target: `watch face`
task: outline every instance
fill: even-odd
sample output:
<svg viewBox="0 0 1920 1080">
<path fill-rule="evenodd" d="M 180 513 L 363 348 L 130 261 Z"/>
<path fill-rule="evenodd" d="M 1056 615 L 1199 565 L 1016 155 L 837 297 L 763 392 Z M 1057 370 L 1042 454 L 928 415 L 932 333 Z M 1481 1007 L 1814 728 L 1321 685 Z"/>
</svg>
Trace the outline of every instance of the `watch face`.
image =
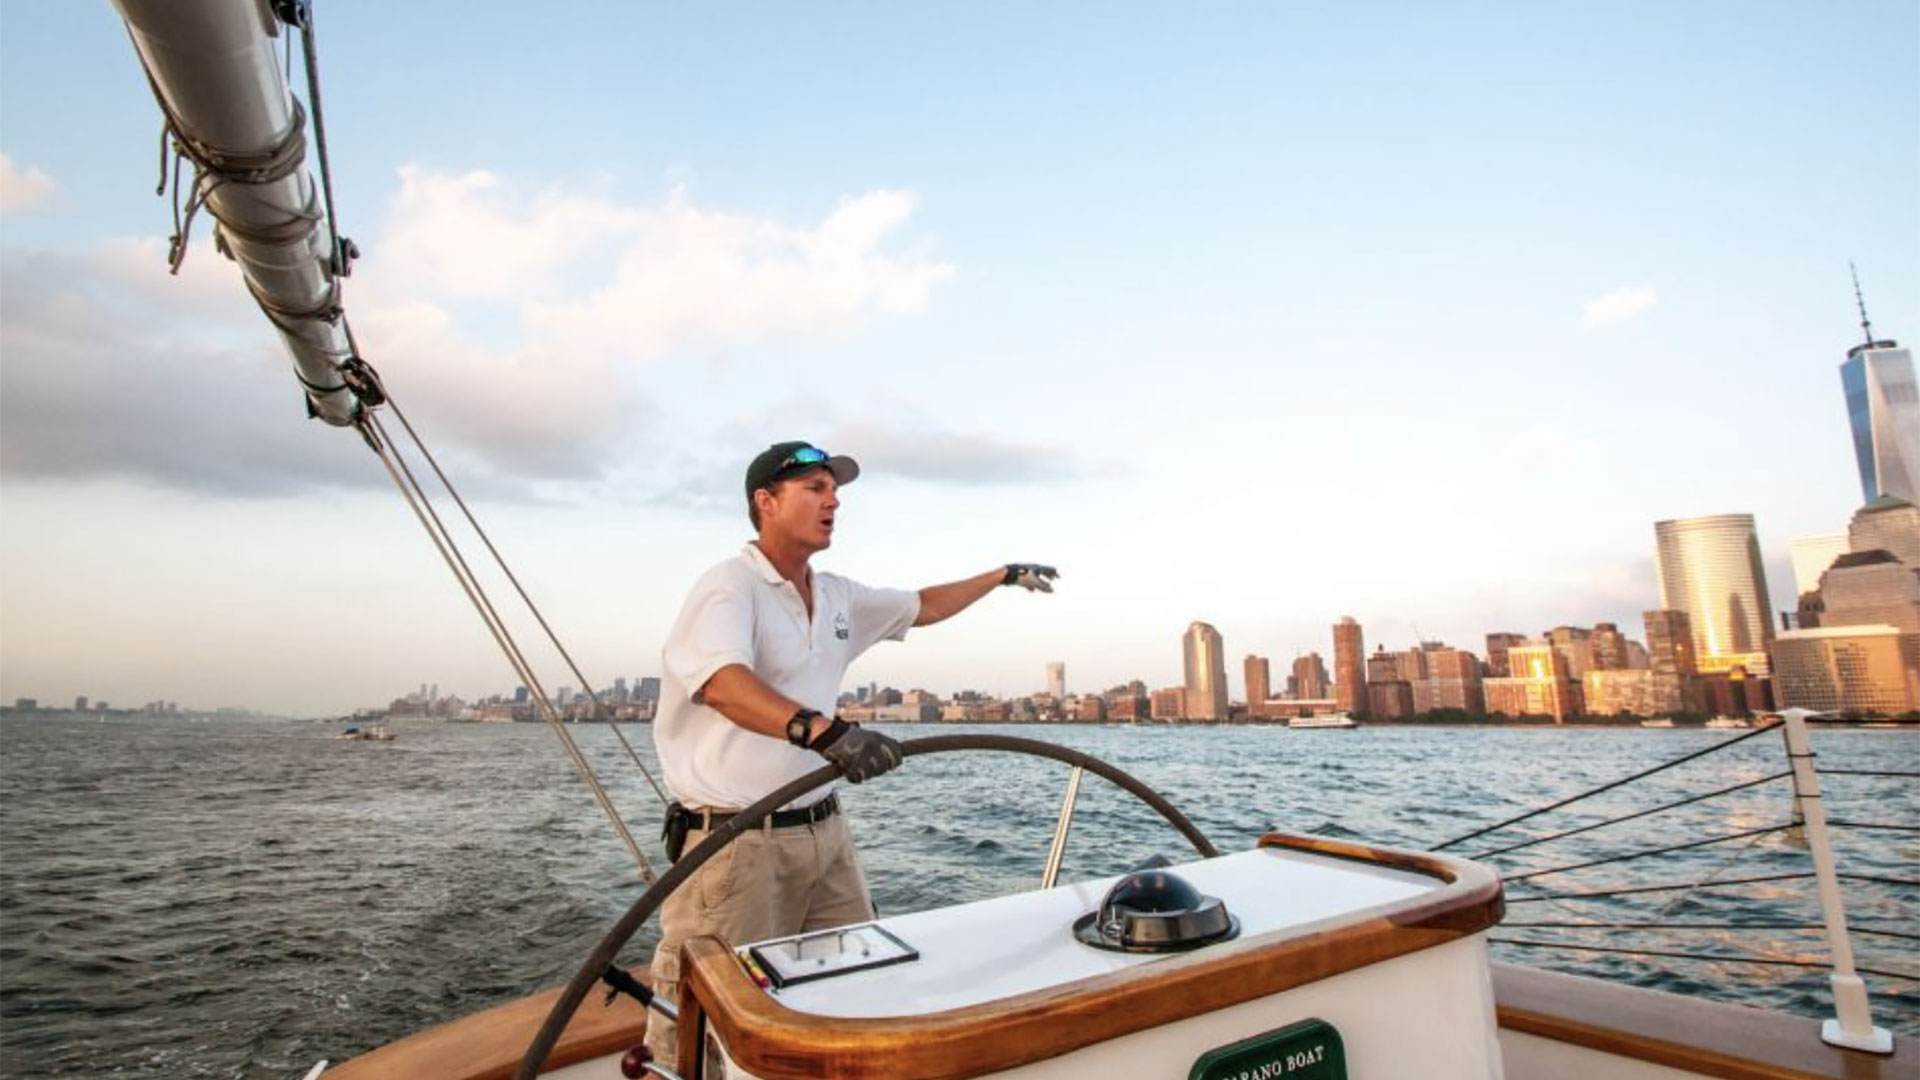
<svg viewBox="0 0 1920 1080">
<path fill-rule="evenodd" d="M 787 726 L 787 737 L 789 742 L 797 746 L 803 746 L 805 742 L 810 726 L 810 717 L 804 716 L 797 716 L 790 719 Z"/>
</svg>

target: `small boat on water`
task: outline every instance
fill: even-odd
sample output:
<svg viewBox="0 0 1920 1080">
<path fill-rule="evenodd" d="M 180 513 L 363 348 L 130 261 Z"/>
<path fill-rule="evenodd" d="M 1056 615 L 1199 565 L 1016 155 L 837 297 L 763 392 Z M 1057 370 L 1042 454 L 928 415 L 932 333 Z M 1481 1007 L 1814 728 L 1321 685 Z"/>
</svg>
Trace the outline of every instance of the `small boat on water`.
<svg viewBox="0 0 1920 1080">
<path fill-rule="evenodd" d="M 1752 727 L 1752 722 L 1744 718 L 1724 716 L 1715 716 L 1706 722 L 1705 727 L 1709 729 L 1723 729 L 1728 730 L 1747 729 Z"/>
<path fill-rule="evenodd" d="M 1674 721 L 1670 718 L 1656 718 L 1650 719 L 1642 720 L 1639 726 L 1645 728 L 1664 729 L 1675 727 Z"/>
<path fill-rule="evenodd" d="M 1920 1076 L 1920 1045 L 1875 1026 L 1850 958 L 1805 726 L 1788 720 L 1791 765 L 1834 928 L 1836 1019 L 1822 1021 L 1490 962 L 1487 935 L 1505 916 L 1507 883 L 1490 866 L 1472 859 L 1271 830 L 1252 849 L 1224 854 L 1152 790 L 1111 766 L 1058 747 L 1000 736 L 939 736 L 908 741 L 908 756 L 950 749 L 1017 750 L 1073 764 L 1054 847 L 1065 846 L 1081 769 L 1098 773 L 1152 806 L 1194 846 L 1194 857 L 1099 880 L 1058 884 L 1056 853 L 1035 892 L 950 904 L 821 933 L 733 946 L 705 937 L 686 944 L 679 1000 L 646 1004 L 645 984 L 617 973 L 619 952 L 666 895 L 743 830 L 831 775 L 809 774 L 730 818 L 649 887 L 586 959 L 572 983 L 392 1043 L 333 1068 L 315 1066 L 308 1080 L 497 1080 L 506 1076 L 601 1080 L 648 1075 L 667 1080 L 1066 1080 L 1083 1077 L 1293 1080 L 1671 1080 L 1676 1077 L 1889 1079 Z M 116 0 L 180 148 L 204 173 L 195 185 L 255 296 L 286 340 L 315 416 L 377 440 L 365 421 L 385 395 L 346 335 L 334 278 L 345 275 L 346 247 L 323 231 L 313 179 L 301 169 L 303 123 L 278 66 L 280 19 L 302 20 L 308 5 L 254 0 Z M 679 1060 L 653 1063 L 637 1050 L 650 1009 L 678 1018 Z M 576 1012 L 602 978 L 633 999 Z M 1355 728 L 1348 715 L 1290 720 L 1291 728 Z M 382 742 L 393 738 L 376 724 L 339 737 Z"/>
<path fill-rule="evenodd" d="M 1327 729 L 1353 729 L 1359 726 L 1348 714 L 1343 713 L 1290 718 L 1287 724 L 1287 728 L 1298 730 Z"/>
<path fill-rule="evenodd" d="M 393 741 L 398 737 L 382 724 L 371 724 L 363 727 L 349 727 L 333 737 L 336 741 L 365 741 L 386 742 Z"/>
</svg>

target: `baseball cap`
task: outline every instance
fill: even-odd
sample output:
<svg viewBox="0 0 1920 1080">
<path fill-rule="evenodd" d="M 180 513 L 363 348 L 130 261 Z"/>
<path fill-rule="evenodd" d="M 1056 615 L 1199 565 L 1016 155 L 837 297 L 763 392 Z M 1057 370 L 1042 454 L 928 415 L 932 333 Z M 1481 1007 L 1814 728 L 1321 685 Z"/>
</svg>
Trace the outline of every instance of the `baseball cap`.
<svg viewBox="0 0 1920 1080">
<path fill-rule="evenodd" d="M 823 466 L 832 474 L 837 484 L 843 486 L 853 482 L 859 475 L 859 466 L 855 460 L 845 455 L 833 455 L 804 441 L 792 441 L 773 444 L 754 458 L 746 470 L 745 491 L 750 502 L 754 491 L 772 486 L 780 481 Z"/>
</svg>

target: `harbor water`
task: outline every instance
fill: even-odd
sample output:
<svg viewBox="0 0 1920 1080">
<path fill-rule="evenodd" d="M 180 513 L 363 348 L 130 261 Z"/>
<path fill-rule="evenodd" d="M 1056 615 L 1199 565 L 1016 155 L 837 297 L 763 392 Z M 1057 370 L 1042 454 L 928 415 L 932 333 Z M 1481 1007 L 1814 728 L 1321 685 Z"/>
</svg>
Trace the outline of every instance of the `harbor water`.
<svg viewBox="0 0 1920 1080">
<path fill-rule="evenodd" d="M 12 715 L 0 720 L 0 1060 L 4 1076 L 298 1078 L 320 1058 L 341 1060 L 425 1027 L 563 982 L 641 889 L 633 863 L 543 725 L 393 724 L 393 743 L 335 741 L 333 726 L 282 721 L 109 719 Z M 977 729 L 1046 739 L 1096 755 L 1160 790 L 1224 851 L 1276 828 L 1420 849 L 1740 734 L 1723 730 L 1410 728 L 1294 732 L 1278 727 L 1074 726 L 888 729 L 901 739 Z M 1525 879 L 1519 874 L 1787 823 L 1790 789 L 1783 779 L 1494 859 L 1510 875 L 1508 920 L 1494 938 L 1625 950 L 1610 953 L 1499 943 L 1495 957 L 1818 1017 L 1832 1015 L 1823 972 L 1739 963 L 1737 957 L 1824 961 L 1819 912 L 1808 879 L 1716 886 L 1713 882 L 1811 871 L 1806 851 L 1785 831 Z M 843 792 L 882 913 L 898 913 L 1035 887 L 1065 786 L 1065 766 L 997 752 L 917 756 L 895 774 Z M 1890 774 L 1920 770 L 1920 732 L 1823 728 L 1815 737 L 1843 872 L 1871 879 L 1846 887 L 1859 965 L 1919 975 L 1920 891 L 1920 782 Z M 1450 849 L 1467 855 L 1785 771 L 1782 740 L 1774 732 L 1524 825 Z M 1092 777 L 1083 787 L 1062 880 L 1112 875 L 1154 853 L 1185 858 L 1185 841 L 1133 798 Z M 607 726 L 572 728 L 658 867 L 658 801 Z M 1869 975 L 1880 1024 L 1920 1035 L 1920 983 Z M 1566 893 L 1671 885 L 1672 890 L 1571 899 Z M 651 768 L 649 730 L 622 728 Z M 1647 957 L 1634 949 L 1709 954 L 1717 960 Z M 651 937 L 629 946 L 628 964 L 644 964 Z M 1694 924 L 1690 929 L 1618 929 L 1622 923 Z"/>
</svg>

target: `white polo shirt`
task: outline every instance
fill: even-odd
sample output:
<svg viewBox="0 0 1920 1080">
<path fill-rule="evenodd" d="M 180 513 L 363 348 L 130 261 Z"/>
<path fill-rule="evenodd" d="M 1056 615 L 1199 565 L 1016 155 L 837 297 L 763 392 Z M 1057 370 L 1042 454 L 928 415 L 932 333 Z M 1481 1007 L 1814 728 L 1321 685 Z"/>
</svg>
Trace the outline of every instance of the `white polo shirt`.
<svg viewBox="0 0 1920 1080">
<path fill-rule="evenodd" d="M 663 647 L 663 692 L 652 733 L 669 792 L 681 803 L 692 808 L 744 808 L 782 785 L 823 766 L 821 755 L 738 726 L 696 696 L 714 674 L 729 664 L 743 664 L 777 691 L 828 716 L 834 713 L 846 667 L 879 640 L 902 640 L 920 613 L 917 591 L 872 588 L 817 568 L 812 572 L 813 610 L 811 620 L 798 589 L 784 579 L 754 543 L 746 544 L 740 556 L 712 567 L 695 583 Z M 828 784 L 789 805 L 806 806 L 832 791 Z"/>
</svg>

